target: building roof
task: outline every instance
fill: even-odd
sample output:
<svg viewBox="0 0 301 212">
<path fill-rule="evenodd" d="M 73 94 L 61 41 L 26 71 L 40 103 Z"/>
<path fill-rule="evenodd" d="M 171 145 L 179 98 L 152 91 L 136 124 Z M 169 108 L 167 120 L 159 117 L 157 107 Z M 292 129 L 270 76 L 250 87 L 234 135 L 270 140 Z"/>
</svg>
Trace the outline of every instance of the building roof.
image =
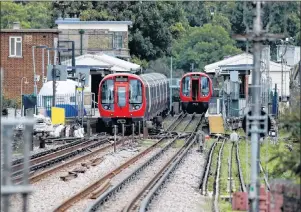
<svg viewBox="0 0 301 212">
<path fill-rule="evenodd" d="M 132 70 L 136 70 L 140 69 L 140 65 L 135 64 L 118 58 L 107 55 L 103 53 L 99 53 L 101 54 L 94 54 L 96 55 L 88 54 L 82 55 L 75 58 L 75 64 L 76 66 L 80 65 L 95 66 L 112 66 L 111 69 L 112 71 L 121 72 L 129 72 Z M 68 60 L 64 61 L 63 60 L 62 65 L 71 65 L 71 59 Z"/>
<path fill-rule="evenodd" d="M 78 18 L 60 18 L 55 21 L 55 24 L 121 24 L 132 25 L 132 22 L 130 21 L 80 21 L 80 19 Z"/>
<path fill-rule="evenodd" d="M 1 29 L 1 33 L 60 33 L 61 31 L 57 29 Z"/>
<path fill-rule="evenodd" d="M 219 61 L 205 66 L 205 72 L 208 73 L 215 73 L 217 69 L 218 71 L 220 68 L 220 66 L 227 65 L 238 65 L 242 64 L 249 65 L 253 65 L 253 55 L 248 53 L 243 53 Z M 273 72 L 281 71 L 282 69 L 282 65 L 279 63 L 275 63 L 277 62 L 270 61 L 270 71 Z M 284 65 L 283 66 L 284 71 L 289 71 L 291 67 Z"/>
</svg>

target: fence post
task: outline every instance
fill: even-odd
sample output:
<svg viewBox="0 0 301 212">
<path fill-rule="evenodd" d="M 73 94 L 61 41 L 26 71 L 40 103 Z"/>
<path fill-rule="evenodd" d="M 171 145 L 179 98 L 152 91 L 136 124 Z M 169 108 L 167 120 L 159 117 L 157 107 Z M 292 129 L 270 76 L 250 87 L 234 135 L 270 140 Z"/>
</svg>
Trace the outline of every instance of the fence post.
<svg viewBox="0 0 301 212">
<path fill-rule="evenodd" d="M 116 153 L 116 135 L 117 131 L 116 128 L 118 126 L 114 125 L 114 153 Z"/>
</svg>

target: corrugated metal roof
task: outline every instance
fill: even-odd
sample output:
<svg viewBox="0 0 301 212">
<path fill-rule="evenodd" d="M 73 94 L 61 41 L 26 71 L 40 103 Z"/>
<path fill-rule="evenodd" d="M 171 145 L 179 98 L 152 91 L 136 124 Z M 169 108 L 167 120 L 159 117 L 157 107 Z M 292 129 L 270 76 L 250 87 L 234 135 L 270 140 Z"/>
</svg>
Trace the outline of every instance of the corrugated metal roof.
<svg viewBox="0 0 301 212">
<path fill-rule="evenodd" d="M 220 69 L 220 66 L 227 65 L 238 65 L 242 64 L 247 65 L 253 65 L 253 54 L 243 53 L 219 61 L 205 66 L 205 72 L 208 73 L 215 73 L 215 71 Z M 281 71 L 282 67 L 281 68 L 281 64 L 271 61 L 270 62 L 270 71 Z M 283 64 L 283 68 L 285 71 L 289 71 L 291 67 L 284 65 Z"/>
<path fill-rule="evenodd" d="M 101 53 L 102 54 L 94 54 L 96 55 L 88 54 L 82 55 L 75 58 L 75 64 L 78 65 L 98 66 L 112 66 L 111 69 L 112 71 L 123 72 L 129 72 L 132 70 L 136 70 L 140 69 L 140 65 L 135 64 L 124 60 L 120 59 Z M 65 61 L 61 63 L 64 65 L 71 65 L 71 59 Z"/>
</svg>

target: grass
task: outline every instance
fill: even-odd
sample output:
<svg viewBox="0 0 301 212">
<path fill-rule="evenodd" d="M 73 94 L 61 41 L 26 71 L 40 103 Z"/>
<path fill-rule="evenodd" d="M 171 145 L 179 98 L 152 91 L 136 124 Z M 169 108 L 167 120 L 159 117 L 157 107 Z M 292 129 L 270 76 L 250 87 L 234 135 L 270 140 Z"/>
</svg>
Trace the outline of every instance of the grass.
<svg viewBox="0 0 301 212">
<path fill-rule="evenodd" d="M 229 167 L 228 164 L 232 143 L 228 142 L 227 141 L 224 145 L 221 161 L 221 165 L 220 180 L 220 195 L 226 195 L 228 194 L 227 190 L 228 178 L 229 175 L 228 170 Z"/>
<path fill-rule="evenodd" d="M 177 140 L 176 141 L 174 145 L 173 144 L 174 148 L 181 148 L 184 144 L 185 140 L 181 139 L 179 139 Z"/>
<path fill-rule="evenodd" d="M 221 143 L 217 143 L 214 150 L 212 157 L 212 160 L 210 170 L 209 176 L 208 178 L 207 189 L 209 192 L 213 192 L 213 186 L 215 179 L 215 175 L 217 167 L 217 165 L 218 153 L 221 146 Z"/>
</svg>

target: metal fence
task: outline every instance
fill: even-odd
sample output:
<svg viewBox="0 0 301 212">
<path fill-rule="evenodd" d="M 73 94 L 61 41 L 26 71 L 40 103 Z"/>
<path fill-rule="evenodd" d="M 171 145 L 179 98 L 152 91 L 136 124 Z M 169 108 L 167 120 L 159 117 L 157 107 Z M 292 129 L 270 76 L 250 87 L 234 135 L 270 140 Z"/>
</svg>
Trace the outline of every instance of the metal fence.
<svg viewBox="0 0 301 212">
<path fill-rule="evenodd" d="M 23 200 L 23 204 L 22 211 L 27 211 L 28 205 L 28 196 L 32 190 L 29 184 L 29 169 L 30 151 L 32 140 L 33 127 L 35 122 L 31 119 L 26 118 L 26 119 L 5 118 L 1 118 L 1 180 L 1 197 L 2 201 L 1 205 L 2 211 L 6 212 L 9 211 L 10 203 L 10 196 L 17 194 L 22 194 Z M 22 184 L 13 184 L 11 176 L 12 174 L 12 166 L 13 144 L 14 130 L 18 125 L 23 125 L 24 130 L 23 139 L 23 165 L 23 179 Z"/>
<path fill-rule="evenodd" d="M 95 94 L 93 93 L 84 93 L 83 97 L 81 93 L 72 93 L 68 94 L 57 94 L 55 100 L 55 106 L 60 108 L 64 108 L 65 110 L 65 117 L 67 118 L 80 116 L 80 115 L 84 114 L 84 116 L 94 116 L 95 114 Z M 52 103 L 53 96 L 44 96 L 40 95 L 38 96 L 37 97 L 37 107 L 38 111 L 46 116 L 47 116 L 51 117 L 51 113 Z"/>
</svg>

